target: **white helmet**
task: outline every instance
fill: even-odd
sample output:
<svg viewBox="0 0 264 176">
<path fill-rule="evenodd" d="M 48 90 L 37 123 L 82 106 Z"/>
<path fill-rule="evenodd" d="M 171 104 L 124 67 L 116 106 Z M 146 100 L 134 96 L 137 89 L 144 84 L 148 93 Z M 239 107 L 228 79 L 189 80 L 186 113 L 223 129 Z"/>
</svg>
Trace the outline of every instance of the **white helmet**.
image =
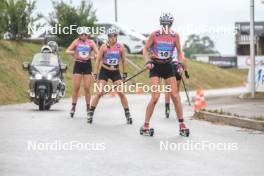
<svg viewBox="0 0 264 176">
<path fill-rule="evenodd" d="M 50 46 L 46 45 L 44 45 L 41 49 L 41 53 L 52 53 L 52 50 Z"/>
<path fill-rule="evenodd" d="M 168 26 L 171 27 L 173 23 L 174 19 L 173 15 L 170 13 L 163 13 L 160 17 L 160 25 L 164 26 Z"/>
<path fill-rule="evenodd" d="M 52 50 L 53 54 L 54 53 L 58 51 L 58 46 L 57 42 L 53 41 L 49 41 L 47 44 Z"/>
<path fill-rule="evenodd" d="M 88 28 L 84 26 L 80 27 L 77 28 L 77 33 L 80 35 L 85 34 L 89 35 L 90 34 Z"/>
<path fill-rule="evenodd" d="M 109 36 L 113 35 L 117 36 L 119 32 L 118 29 L 117 29 L 113 27 L 109 28 L 107 31 L 107 35 Z"/>
</svg>

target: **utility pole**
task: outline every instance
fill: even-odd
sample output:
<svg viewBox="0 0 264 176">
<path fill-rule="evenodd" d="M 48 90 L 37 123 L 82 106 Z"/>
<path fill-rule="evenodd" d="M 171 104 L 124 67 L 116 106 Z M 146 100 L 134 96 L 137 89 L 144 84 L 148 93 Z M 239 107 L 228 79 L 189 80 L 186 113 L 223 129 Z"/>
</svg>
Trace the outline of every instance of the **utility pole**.
<svg viewBox="0 0 264 176">
<path fill-rule="evenodd" d="M 255 44 L 254 37 L 255 39 L 254 33 L 255 33 L 254 16 L 254 0 L 250 0 L 250 50 L 251 66 L 251 76 L 250 80 L 251 96 L 253 98 L 255 98 Z"/>
<path fill-rule="evenodd" d="M 115 22 L 119 21 L 118 20 L 117 6 L 117 0 L 114 0 L 115 12 Z"/>
</svg>

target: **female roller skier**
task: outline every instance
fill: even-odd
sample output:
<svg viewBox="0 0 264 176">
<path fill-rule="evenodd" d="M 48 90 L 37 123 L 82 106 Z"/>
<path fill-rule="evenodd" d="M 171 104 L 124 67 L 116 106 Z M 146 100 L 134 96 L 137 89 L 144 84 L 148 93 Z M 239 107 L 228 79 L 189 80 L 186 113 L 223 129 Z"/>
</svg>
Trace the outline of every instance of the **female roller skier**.
<svg viewBox="0 0 264 176">
<path fill-rule="evenodd" d="M 87 113 L 88 113 L 90 105 L 90 98 L 91 98 L 90 94 L 91 78 L 92 66 L 90 58 L 91 53 L 93 50 L 96 56 L 98 53 L 98 49 L 94 41 L 90 40 L 88 37 L 89 32 L 88 31 L 86 27 L 79 27 L 77 31 L 80 34 L 79 38 L 75 39 L 68 48 L 67 47 L 66 53 L 71 55 L 75 58 L 75 62 L 73 70 L 73 89 L 72 102 L 72 106 L 70 114 L 71 117 L 74 117 L 78 96 L 80 88 L 81 82 L 83 79 L 83 84 L 84 88 L 85 98 L 87 106 Z"/>
<path fill-rule="evenodd" d="M 170 29 L 173 23 L 173 16 L 169 13 L 165 13 L 160 16 L 160 24 L 163 28 L 160 30 L 154 31 L 150 36 L 146 43 L 145 47 L 143 50 L 143 55 L 146 63 L 146 67 L 150 70 L 149 74 L 151 85 L 153 89 L 151 95 L 151 99 L 147 107 L 145 117 L 145 121 L 144 125 L 140 129 L 140 134 L 145 134 L 153 136 L 154 132 L 154 128 L 149 128 L 149 123 L 156 104 L 159 98 L 160 94 L 157 89 L 155 90 L 154 88 L 158 88 L 160 78 L 163 78 L 165 80 L 165 84 L 170 86 L 170 92 L 169 92 L 175 108 L 179 123 L 180 135 L 189 136 L 189 129 L 187 129 L 184 123 L 183 112 L 182 106 L 175 77 L 173 72 L 173 68 L 171 63 L 172 59 L 173 52 L 175 48 L 179 57 L 183 57 L 181 49 L 180 44 L 179 34 L 176 33 Z M 151 47 L 151 56 L 149 60 L 148 51 Z"/>
<path fill-rule="evenodd" d="M 98 72 L 100 73 L 99 74 L 96 92 L 95 96 L 92 98 L 91 105 L 87 121 L 87 123 L 92 123 L 93 119 L 94 112 L 99 101 L 104 92 L 103 91 L 104 88 L 107 83 L 108 79 L 111 79 L 114 85 L 120 85 L 122 82 L 121 73 L 120 75 L 119 66 L 120 62 L 122 63 L 123 69 L 123 79 L 124 81 L 127 77 L 127 63 L 125 55 L 125 49 L 123 45 L 117 42 L 117 37 L 118 33 L 117 29 L 113 28 L 109 28 L 107 33 L 108 37 L 108 39 L 107 43 L 102 45 L 99 52 L 98 58 L 96 62 L 95 75 L 96 80 L 97 78 Z M 127 123 L 128 124 L 132 124 L 132 118 L 130 117 L 130 113 L 127 99 L 124 93 L 123 92 L 118 90 L 117 93 L 120 98 L 122 106 L 123 106 Z M 100 66 L 101 67 L 100 72 L 99 71 Z"/>
</svg>

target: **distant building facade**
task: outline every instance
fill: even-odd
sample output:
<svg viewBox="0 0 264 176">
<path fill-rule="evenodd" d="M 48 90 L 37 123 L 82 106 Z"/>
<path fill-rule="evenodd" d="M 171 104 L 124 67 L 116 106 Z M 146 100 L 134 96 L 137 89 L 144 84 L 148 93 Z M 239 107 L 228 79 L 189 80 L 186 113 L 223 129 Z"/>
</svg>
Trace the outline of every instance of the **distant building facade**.
<svg viewBox="0 0 264 176">
<path fill-rule="evenodd" d="M 236 29 L 237 27 L 237 32 L 235 37 L 236 53 L 237 55 L 242 56 L 246 56 L 250 55 L 250 23 L 248 22 L 236 22 L 235 25 Z M 255 43 L 255 51 L 256 55 L 263 56 L 264 54 L 264 22 L 255 22 L 255 37 L 254 35 Z"/>
</svg>

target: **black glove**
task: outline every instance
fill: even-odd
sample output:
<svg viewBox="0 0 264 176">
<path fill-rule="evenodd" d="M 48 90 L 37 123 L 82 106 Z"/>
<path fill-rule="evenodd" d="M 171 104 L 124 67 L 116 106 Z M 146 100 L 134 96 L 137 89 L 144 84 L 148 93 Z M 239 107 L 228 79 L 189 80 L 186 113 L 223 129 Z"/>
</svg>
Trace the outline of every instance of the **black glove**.
<svg viewBox="0 0 264 176">
<path fill-rule="evenodd" d="M 127 78 L 128 77 L 128 73 L 126 72 L 124 72 L 122 78 L 124 82 Z"/>
<path fill-rule="evenodd" d="M 179 74 L 179 75 L 183 76 L 182 75 L 185 71 L 185 67 L 182 63 L 178 63 L 176 66 L 176 70 Z"/>
<path fill-rule="evenodd" d="M 146 62 L 145 66 L 149 69 L 155 68 L 154 67 L 154 65 L 152 60 L 150 60 Z"/>
<path fill-rule="evenodd" d="M 176 66 L 180 63 L 176 61 L 172 61 L 171 64 L 174 66 Z"/>
</svg>

